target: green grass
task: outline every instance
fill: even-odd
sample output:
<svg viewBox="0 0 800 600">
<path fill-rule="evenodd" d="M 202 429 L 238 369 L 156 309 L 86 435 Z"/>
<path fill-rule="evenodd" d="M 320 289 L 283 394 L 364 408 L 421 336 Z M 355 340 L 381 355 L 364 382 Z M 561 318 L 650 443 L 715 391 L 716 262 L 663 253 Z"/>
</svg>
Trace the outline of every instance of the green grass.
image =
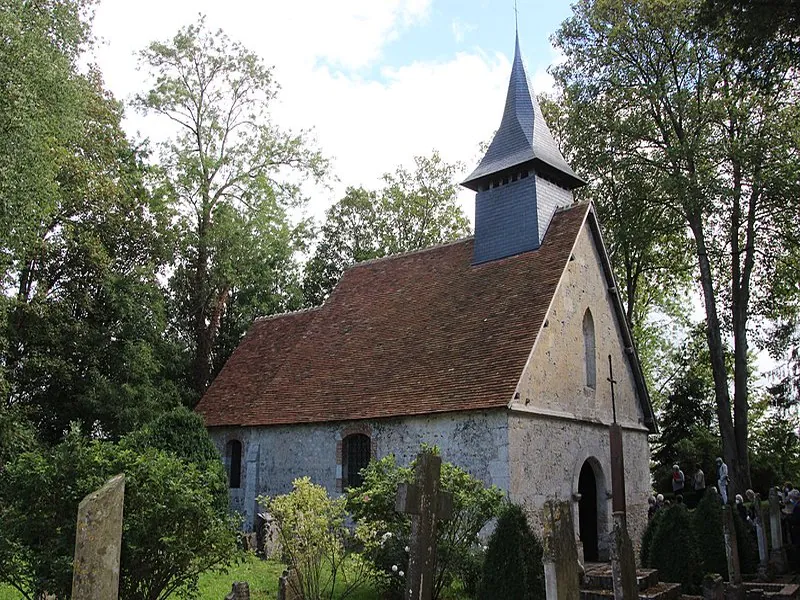
<svg viewBox="0 0 800 600">
<path fill-rule="evenodd" d="M 273 599 L 277 598 L 278 579 L 284 568 L 282 564 L 272 561 L 263 561 L 251 554 L 247 554 L 240 563 L 234 565 L 225 573 L 206 573 L 201 576 L 199 582 L 200 598 L 204 600 L 222 600 L 231 590 L 232 583 L 236 581 L 245 581 L 249 584 L 251 600 L 262 600 Z M 377 592 L 368 586 L 361 589 L 348 596 L 348 600 L 373 600 L 378 597 Z M 21 600 L 22 596 L 15 590 L 9 586 L 0 585 L 0 600 Z"/>
</svg>

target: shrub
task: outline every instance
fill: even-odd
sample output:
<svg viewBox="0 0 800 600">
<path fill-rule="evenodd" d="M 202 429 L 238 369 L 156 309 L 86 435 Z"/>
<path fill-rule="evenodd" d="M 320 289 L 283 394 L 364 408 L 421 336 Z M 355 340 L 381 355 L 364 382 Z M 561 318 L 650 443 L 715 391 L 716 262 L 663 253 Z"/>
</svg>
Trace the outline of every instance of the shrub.
<svg viewBox="0 0 800 600">
<path fill-rule="evenodd" d="M 413 481 L 413 464 L 408 468 L 398 466 L 392 455 L 377 461 L 372 461 L 362 473 L 364 480 L 362 486 L 348 490 L 346 496 L 348 509 L 358 524 L 357 532 L 364 547 L 364 555 L 383 577 L 379 582 L 389 597 L 402 597 L 404 581 L 397 573 L 407 571 L 408 556 L 405 550 L 409 542 L 410 530 L 410 516 L 395 511 L 395 500 L 399 483 Z M 483 483 L 452 464 L 443 462 L 441 472 L 441 489 L 453 494 L 453 512 L 450 520 L 440 522 L 437 529 L 437 565 L 433 599 L 439 598 L 442 590 L 450 586 L 456 578 L 461 578 L 466 582 L 473 577 L 478 533 L 490 520 L 498 515 L 503 501 L 503 492 L 494 486 L 486 488 Z M 436 449 L 424 449 L 436 453 Z"/>
<path fill-rule="evenodd" d="M 497 521 L 497 525 L 489 540 L 485 559 L 480 598 L 484 600 L 492 600 L 499 598 L 510 600 L 537 600 L 545 598 L 544 575 L 542 560 L 543 551 L 541 543 L 532 532 L 523 509 L 519 505 L 508 504 L 503 510 Z"/>
<path fill-rule="evenodd" d="M 643 566 L 647 567 L 651 567 L 650 558 L 650 549 L 655 532 L 664 514 L 664 509 L 660 509 L 654 513 L 653 517 L 649 521 L 642 538 L 640 550 L 640 561 Z"/>
<path fill-rule="evenodd" d="M 370 574 L 369 568 L 358 555 L 348 551 L 346 542 L 350 535 L 345 525 L 346 514 L 343 499 L 331 499 L 323 487 L 312 483 L 308 476 L 293 481 L 293 490 L 288 494 L 271 498 L 260 498 L 259 502 L 265 505 L 276 521 L 284 560 L 294 571 L 294 577 L 289 580 L 293 591 L 305 600 L 318 600 L 322 598 L 333 598 L 333 591 L 338 582 L 342 590 L 337 597 L 344 598 L 361 586 Z"/>
<path fill-rule="evenodd" d="M 654 530 L 649 546 L 648 555 L 650 566 L 658 569 L 663 581 L 677 582 L 681 583 L 686 593 L 693 593 L 699 590 L 702 574 L 700 558 L 694 541 L 695 537 L 692 520 L 687 509 L 684 505 L 675 505 L 662 510 L 663 514 Z"/>
<path fill-rule="evenodd" d="M 125 472 L 126 480 L 120 583 L 120 596 L 130 600 L 160 600 L 177 591 L 188 597 L 195 596 L 199 572 L 231 563 L 236 551 L 236 527 L 218 503 L 219 487 L 225 485 L 220 462 L 192 463 L 155 449 L 140 452 L 115 443 L 85 440 L 75 429 L 55 448 L 23 453 L 10 462 L 0 477 L 0 580 L 11 584 L 27 598 L 37 597 L 46 591 L 60 597 L 70 597 L 77 507 L 81 499 L 117 473 Z"/>
<path fill-rule="evenodd" d="M 693 514 L 695 537 L 704 572 L 721 574 L 727 581 L 728 574 L 726 554 L 725 550 L 722 523 L 722 508 L 720 498 L 716 493 L 706 493 L 699 503 Z"/>
</svg>

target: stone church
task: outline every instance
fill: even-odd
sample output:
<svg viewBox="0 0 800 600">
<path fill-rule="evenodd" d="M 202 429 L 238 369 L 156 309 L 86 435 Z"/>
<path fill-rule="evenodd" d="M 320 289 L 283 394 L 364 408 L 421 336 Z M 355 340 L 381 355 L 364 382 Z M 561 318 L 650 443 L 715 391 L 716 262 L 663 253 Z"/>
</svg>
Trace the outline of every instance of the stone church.
<svg viewBox="0 0 800 600">
<path fill-rule="evenodd" d="M 512 501 L 525 505 L 535 522 L 547 498 L 572 500 L 575 522 L 588 561 L 607 557 L 612 515 L 609 428 L 614 413 L 608 367 L 613 366 L 616 418 L 623 430 L 629 529 L 634 540 L 644 531 L 650 482 L 648 434 L 657 430 L 652 407 L 593 206 L 574 202 L 573 190 L 585 184 L 563 159 L 531 91 L 517 42 L 503 118 L 485 157 L 462 185 L 476 192 L 474 237 L 414 252 L 359 263 L 347 270 L 322 307 L 256 320 L 197 407 L 224 459 L 229 478 L 231 506 L 245 515 L 245 527 L 252 527 L 258 496 L 289 492 L 292 480 L 306 474 L 333 494 L 360 483 L 359 471 L 371 459 L 393 453 L 400 464 L 409 464 L 423 443 L 438 445 L 443 456 L 485 482 L 504 489 Z"/>
</svg>

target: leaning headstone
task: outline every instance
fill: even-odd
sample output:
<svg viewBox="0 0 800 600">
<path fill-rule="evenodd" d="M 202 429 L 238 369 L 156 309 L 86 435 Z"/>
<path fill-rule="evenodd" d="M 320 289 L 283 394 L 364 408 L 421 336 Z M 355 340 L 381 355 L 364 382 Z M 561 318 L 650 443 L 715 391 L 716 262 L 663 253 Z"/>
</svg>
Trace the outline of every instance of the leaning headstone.
<svg viewBox="0 0 800 600">
<path fill-rule="evenodd" d="M 770 561 L 777 575 L 787 573 L 787 560 L 785 548 L 783 546 L 783 537 L 781 517 L 780 502 L 776 489 L 771 487 L 769 494 L 769 503 L 771 543 Z"/>
<path fill-rule="evenodd" d="M 571 508 L 569 502 L 553 500 L 548 500 L 543 507 L 544 541 L 543 563 L 544 567 L 546 596 L 547 600 L 576 600 L 579 596 L 579 573 L 577 551 Z"/>
<path fill-rule="evenodd" d="M 396 500 L 396 511 L 403 513 L 410 514 L 412 522 L 409 555 L 409 565 L 406 583 L 406 600 L 431 600 L 433 596 L 433 585 L 435 577 L 436 549 L 436 534 L 438 521 L 449 519 L 452 512 L 452 495 L 440 491 L 441 458 L 433 453 L 425 451 L 418 455 L 415 467 L 415 482 L 412 486 L 404 484 L 399 487 Z"/>
<path fill-rule="evenodd" d="M 121 474 L 112 478 L 100 488 L 86 496 L 79 504 L 78 511 L 73 571 L 72 600 L 117 600 L 119 591 L 120 563 L 125 481 L 125 475 Z"/>
<path fill-rule="evenodd" d="M 615 600 L 638 600 L 638 584 L 637 580 L 635 556 L 632 543 L 628 534 L 626 522 L 626 514 L 622 512 L 613 512 L 613 518 L 614 522 L 613 526 L 612 561 L 612 576 L 614 596 Z"/>
<path fill-rule="evenodd" d="M 754 523 L 758 547 L 759 559 L 758 575 L 761 580 L 767 580 L 771 578 L 767 540 L 766 533 L 764 527 L 764 518 L 760 495 L 756 493 L 751 499 L 754 511 L 755 519 Z"/>
<path fill-rule="evenodd" d="M 729 586 L 728 587 L 729 593 L 736 588 L 742 588 L 742 581 L 740 569 L 738 550 L 738 545 L 734 523 L 734 518 L 731 506 L 726 504 L 722 508 L 723 535 L 727 561 Z"/>
<path fill-rule="evenodd" d="M 250 595 L 249 584 L 246 582 L 234 582 L 232 585 L 232 589 L 230 593 L 226 595 L 224 600 L 250 600 Z"/>
</svg>

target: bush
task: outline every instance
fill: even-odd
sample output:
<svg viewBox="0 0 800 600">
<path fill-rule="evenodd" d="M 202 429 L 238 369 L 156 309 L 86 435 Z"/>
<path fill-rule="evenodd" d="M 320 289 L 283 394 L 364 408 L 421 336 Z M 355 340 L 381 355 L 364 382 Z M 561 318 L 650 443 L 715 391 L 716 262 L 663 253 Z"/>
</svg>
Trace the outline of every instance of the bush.
<svg viewBox="0 0 800 600">
<path fill-rule="evenodd" d="M 642 538 L 640 550 L 640 561 L 643 566 L 647 567 L 651 567 L 650 560 L 650 547 L 656 530 L 665 511 L 663 508 L 654 513 L 653 517 L 649 521 Z"/>
<path fill-rule="evenodd" d="M 685 593 L 696 593 L 699 589 L 702 577 L 701 562 L 695 543 L 695 537 L 692 521 L 688 511 L 684 505 L 675 505 L 660 511 L 664 513 L 659 520 L 653 534 L 648 550 L 649 566 L 658 569 L 662 580 L 682 583 Z"/>
<path fill-rule="evenodd" d="M 523 509 L 519 505 L 509 504 L 503 510 L 498 520 L 497 525 L 489 540 L 488 548 L 486 552 L 480 598 L 484 600 L 492 600 L 499 598 L 510 600 L 537 600 L 545 598 L 544 574 L 542 561 L 543 551 L 541 543 L 532 532 Z"/>
<path fill-rule="evenodd" d="M 86 440 L 75 430 L 60 444 L 51 449 L 23 453 L 6 465 L 0 479 L 0 580 L 11 584 L 27 598 L 37 597 L 46 591 L 60 597 L 70 597 L 77 507 L 81 499 L 117 473 L 125 472 L 126 480 L 120 582 L 120 596 L 129 600 L 160 600 L 177 591 L 189 597 L 195 596 L 199 572 L 231 563 L 236 553 L 236 528 L 224 508 L 219 507 L 220 486 L 226 485 L 219 461 L 200 464 L 185 461 L 156 449 L 138 451 L 121 444 Z"/>
<path fill-rule="evenodd" d="M 720 497 L 716 494 L 708 492 L 702 498 L 694 512 L 693 516 L 695 536 L 698 550 L 701 558 L 704 572 L 709 573 L 717 573 L 727 580 L 728 576 L 726 556 L 722 524 L 722 509 Z"/>
<path fill-rule="evenodd" d="M 404 579 L 396 573 L 407 572 L 408 558 L 406 550 L 410 535 L 410 517 L 395 511 L 395 500 L 399 484 L 413 482 L 413 467 L 398 467 L 392 455 L 377 461 L 372 461 L 362 473 L 364 480 L 362 486 L 347 491 L 347 508 L 358 525 L 357 530 L 366 558 L 383 577 L 379 582 L 386 596 L 399 598 L 403 596 Z M 452 464 L 443 462 L 441 472 L 441 489 L 453 494 L 453 512 L 451 520 L 440 522 L 437 531 L 437 564 L 433 595 L 435 599 L 459 577 L 465 583 L 474 578 L 478 533 L 490 520 L 498 515 L 503 503 L 503 492 L 494 486 L 486 488 L 483 483 Z M 437 449 L 426 449 L 433 452 Z"/>
<path fill-rule="evenodd" d="M 344 598 L 361 586 L 371 572 L 359 556 L 348 552 L 345 543 L 350 536 L 345 524 L 346 513 L 343 499 L 330 499 L 323 487 L 312 483 L 308 476 L 293 481 L 293 490 L 288 494 L 271 498 L 260 498 L 259 502 L 265 505 L 277 522 L 284 562 L 294 570 L 294 576 L 290 581 L 294 593 L 305 600 L 318 600 L 322 598 L 332 598 L 338 581 L 342 589 L 337 598 Z"/>
</svg>

